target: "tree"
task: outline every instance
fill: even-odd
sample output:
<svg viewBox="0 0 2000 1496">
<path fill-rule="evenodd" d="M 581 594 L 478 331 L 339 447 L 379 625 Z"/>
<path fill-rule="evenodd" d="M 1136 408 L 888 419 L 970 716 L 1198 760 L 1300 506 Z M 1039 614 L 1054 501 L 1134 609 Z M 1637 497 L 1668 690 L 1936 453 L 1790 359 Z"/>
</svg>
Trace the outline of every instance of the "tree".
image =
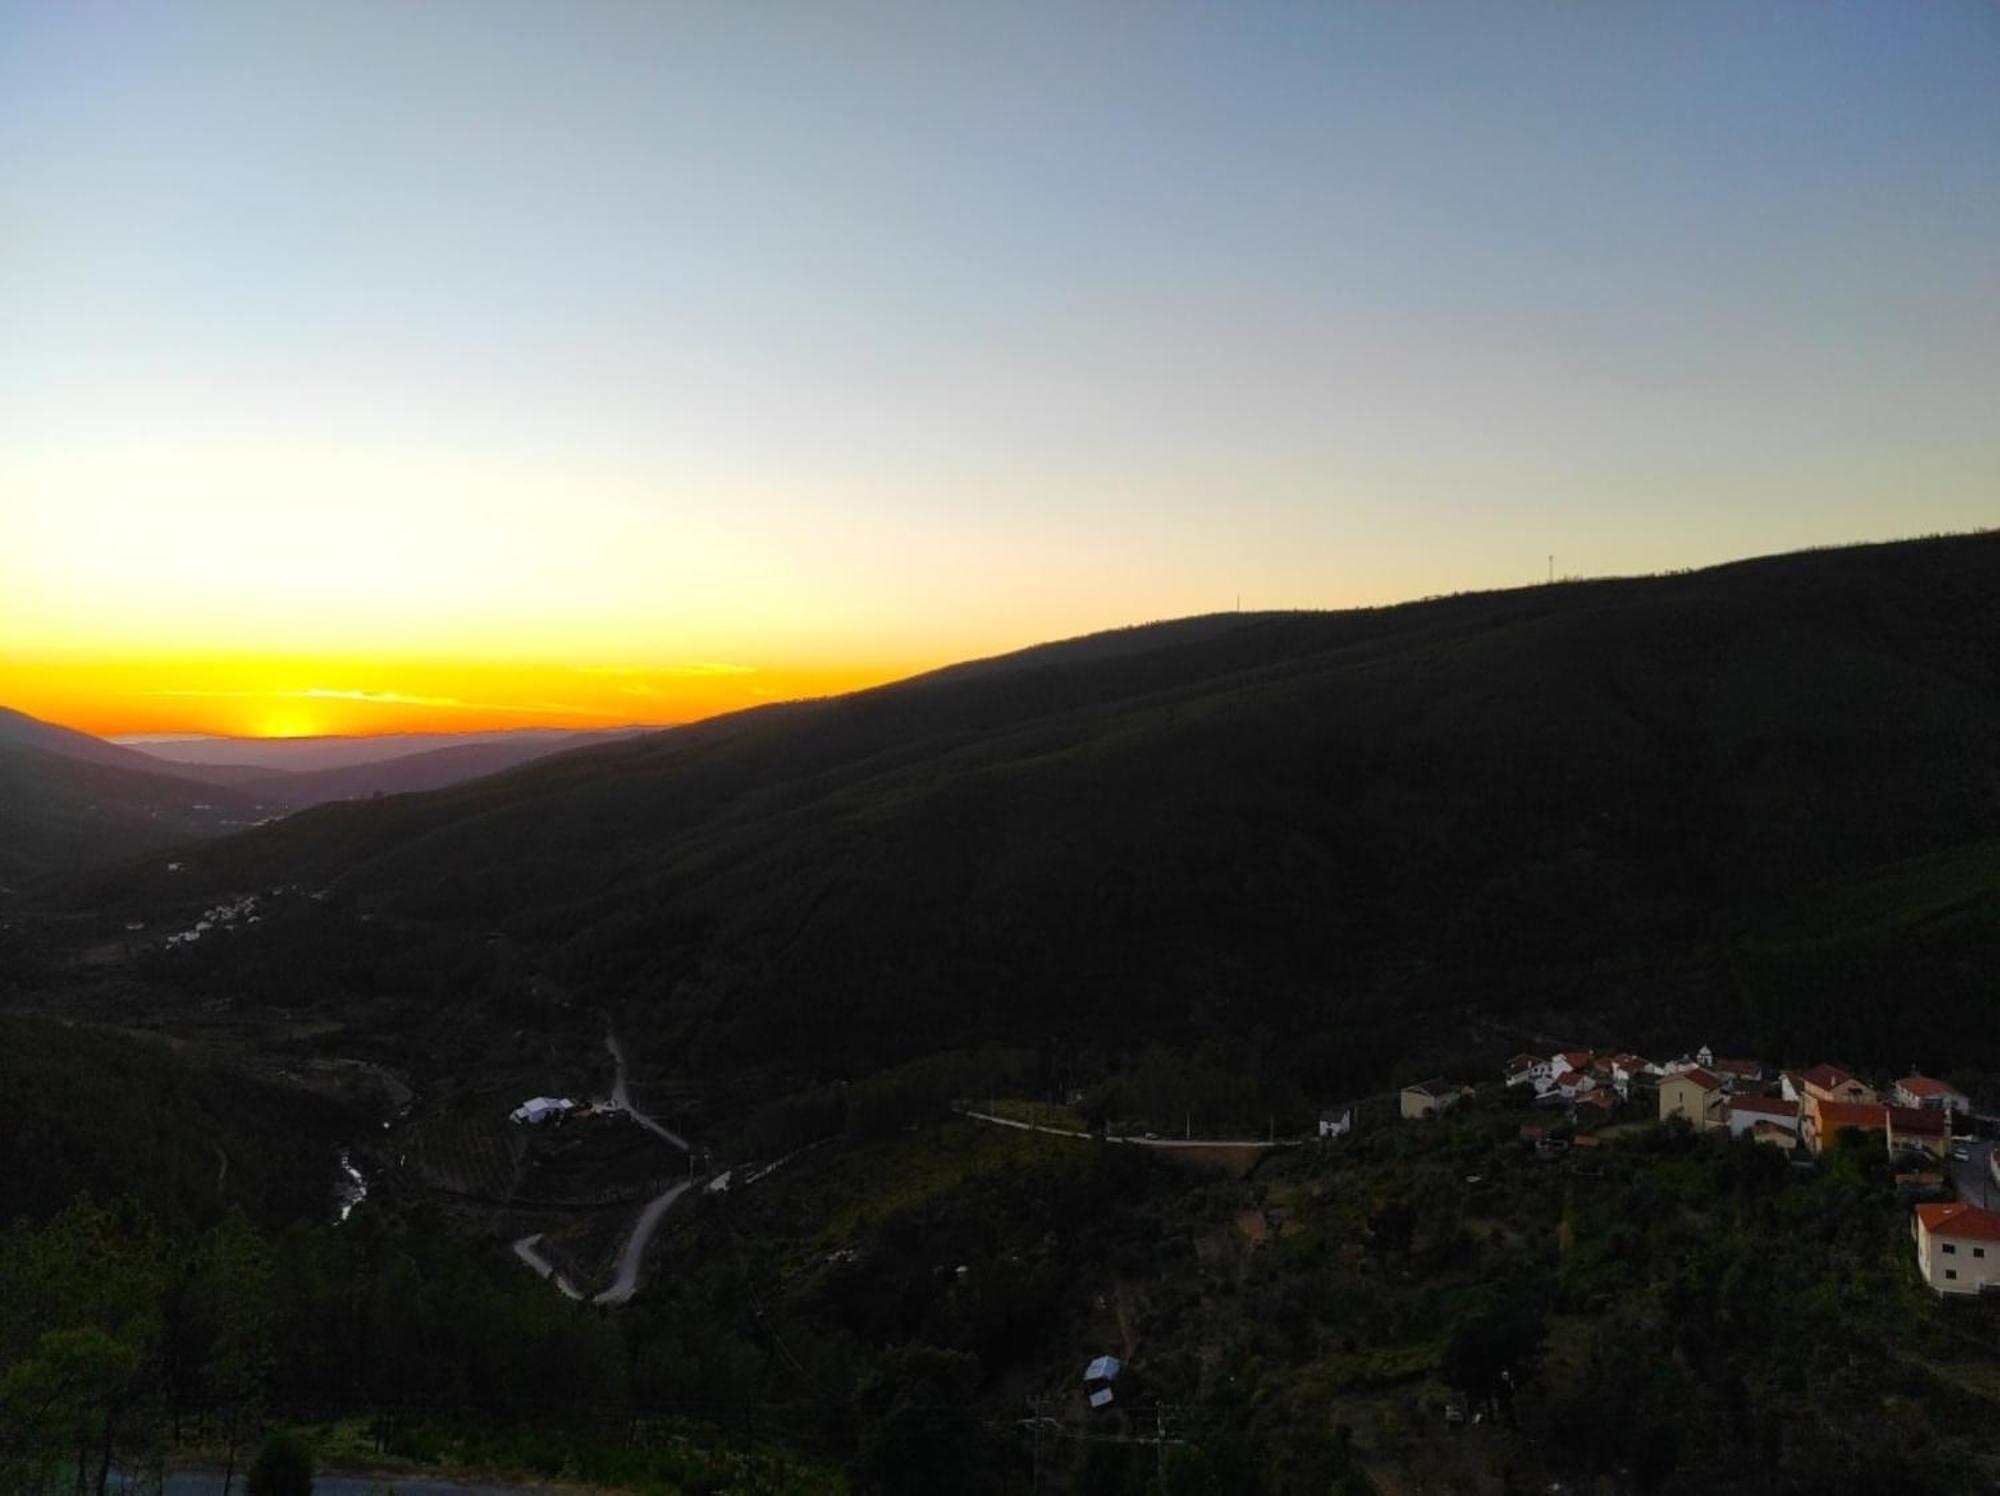
<svg viewBox="0 0 2000 1496">
<path fill-rule="evenodd" d="M 202 1370 L 210 1403 L 221 1412 L 225 1428 L 226 1458 L 223 1493 L 230 1496 L 241 1437 L 263 1395 L 273 1362 L 274 1266 L 271 1252 L 240 1211 L 232 1209 L 205 1239 L 200 1264 L 201 1298 L 211 1320 L 213 1339 Z"/>
<path fill-rule="evenodd" d="M 315 1462 L 312 1450 L 298 1434 L 288 1431 L 278 1431 L 266 1440 L 250 1470 L 247 1483 L 248 1496 L 311 1496 L 314 1480 Z"/>
<path fill-rule="evenodd" d="M 982 1432 L 971 1403 L 981 1381 L 977 1359 L 951 1350 L 912 1345 L 889 1351 L 858 1388 L 857 1400 L 863 1414 L 859 1454 L 861 1470 L 875 1488 L 888 1492 L 927 1492 L 976 1489 L 980 1474 L 987 1471 Z"/>
<path fill-rule="evenodd" d="M 38 1338 L 31 1353 L 7 1367 L 0 1385 L 0 1473 L 8 1476 L 15 1489 L 38 1490 L 50 1470 L 71 1459 L 75 1462 L 80 1488 L 91 1466 L 93 1451 L 102 1451 L 96 1489 L 104 1490 L 116 1420 L 115 1413 L 141 1363 L 140 1351 L 95 1326 L 50 1330 Z"/>
<path fill-rule="evenodd" d="M 1446 1379 L 1469 1398 L 1492 1407 L 1510 1407 L 1513 1392 L 1531 1376 L 1547 1332 L 1540 1314 L 1525 1309 L 1515 1308 L 1478 1314 L 1456 1326 L 1447 1344 L 1442 1367 Z"/>
</svg>

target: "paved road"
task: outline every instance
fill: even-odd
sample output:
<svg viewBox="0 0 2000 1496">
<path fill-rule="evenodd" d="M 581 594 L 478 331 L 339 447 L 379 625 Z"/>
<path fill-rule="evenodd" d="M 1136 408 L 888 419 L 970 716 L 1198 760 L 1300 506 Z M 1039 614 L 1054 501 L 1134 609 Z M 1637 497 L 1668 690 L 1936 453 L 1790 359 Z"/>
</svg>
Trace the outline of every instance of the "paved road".
<svg viewBox="0 0 2000 1496">
<path fill-rule="evenodd" d="M 597 1304 L 618 1305 L 628 1302 L 638 1289 L 644 1253 L 666 1212 L 694 1182 L 692 1174 L 655 1196 L 641 1211 L 620 1252 L 613 1282 L 591 1298 Z M 607 1030 L 606 1046 L 614 1060 L 615 1068 L 611 1099 L 638 1124 L 684 1152 L 692 1152 L 687 1141 L 632 1105 L 627 1086 L 625 1055 L 614 1033 Z M 535 1273 L 554 1284 L 568 1299 L 581 1299 L 584 1295 L 539 1251 L 540 1233 L 518 1239 L 511 1245 L 515 1255 Z"/>
<path fill-rule="evenodd" d="M 517 1240 L 511 1245 L 515 1255 L 541 1277 L 553 1283 L 564 1296 L 573 1300 L 580 1300 L 583 1296 L 555 1266 L 538 1250 L 542 1237 L 539 1232 Z"/>
<path fill-rule="evenodd" d="M 576 1496 L 578 1488 L 560 1489 L 541 1485 L 513 1485 L 459 1482 L 396 1476 L 351 1477 L 321 1475 L 313 1483 L 314 1496 L 407 1496 Z M 224 1484 L 221 1471 L 194 1471 L 168 1474 L 162 1496 L 219 1496 Z M 237 1496 L 246 1490 L 244 1473 L 238 1470 L 231 1489 Z M 135 1484 L 128 1489 L 137 1492 L 141 1487 Z"/>
<path fill-rule="evenodd" d="M 642 1126 L 686 1153 L 692 1151 L 689 1143 L 679 1135 L 638 1110 L 632 1105 L 627 1087 L 626 1062 L 622 1048 L 614 1033 L 607 1029 L 606 1046 L 615 1061 L 614 1081 L 610 1099 Z"/>
<path fill-rule="evenodd" d="M 1990 1139 L 1957 1146 L 1965 1146 L 1968 1156 L 1965 1160 L 1950 1159 L 1951 1176 L 1959 1199 L 1989 1208 L 2000 1201 L 2000 1186 L 1994 1185 L 1989 1167 L 1989 1158 L 1995 1145 Z"/>
<path fill-rule="evenodd" d="M 653 1199 L 643 1210 L 621 1252 L 613 1283 L 594 1297 L 593 1302 L 600 1304 L 621 1304 L 629 1300 L 637 1290 L 644 1252 L 665 1213 L 690 1186 L 692 1180 L 682 1180 Z"/>
<path fill-rule="evenodd" d="M 1101 1137 L 1103 1141 L 1166 1149 L 1243 1148 L 1268 1149 L 1300 1146 L 1306 1140 L 1297 1138 L 1275 1139 L 1173 1139 L 1109 1135 Z M 1096 1133 L 1029 1123 L 980 1111 L 965 1109 L 959 1115 L 995 1125 L 1050 1135 L 1097 1141 L 1101 1136 Z"/>
</svg>

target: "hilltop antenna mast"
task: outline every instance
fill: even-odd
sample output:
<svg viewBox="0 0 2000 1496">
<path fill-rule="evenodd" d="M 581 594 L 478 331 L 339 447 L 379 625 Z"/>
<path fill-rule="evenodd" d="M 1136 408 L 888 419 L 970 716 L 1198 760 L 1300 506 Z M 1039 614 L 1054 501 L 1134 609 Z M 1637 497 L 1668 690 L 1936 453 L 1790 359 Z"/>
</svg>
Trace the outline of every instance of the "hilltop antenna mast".
<svg viewBox="0 0 2000 1496">
<path fill-rule="evenodd" d="M 1547 579 L 1549 584 L 1553 585 L 1553 572 L 1554 554 L 1548 555 L 1548 575 Z"/>
</svg>

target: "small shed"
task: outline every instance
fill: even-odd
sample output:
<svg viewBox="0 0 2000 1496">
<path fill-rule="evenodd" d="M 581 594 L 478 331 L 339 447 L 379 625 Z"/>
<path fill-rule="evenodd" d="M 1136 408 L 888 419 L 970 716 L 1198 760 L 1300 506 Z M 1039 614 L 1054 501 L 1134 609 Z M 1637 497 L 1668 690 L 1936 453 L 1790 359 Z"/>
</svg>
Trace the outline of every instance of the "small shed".
<svg viewBox="0 0 2000 1496">
<path fill-rule="evenodd" d="M 576 1103 L 570 1099 L 545 1096 L 539 1096 L 526 1101 L 509 1114 L 510 1121 L 538 1125 L 553 1118 L 560 1118 L 576 1108 Z"/>
<path fill-rule="evenodd" d="M 1100 1355 L 1089 1363 L 1084 1374 L 1085 1383 L 1102 1382 L 1108 1383 L 1116 1379 L 1122 1369 L 1123 1363 L 1116 1357 L 1108 1355 Z"/>
</svg>

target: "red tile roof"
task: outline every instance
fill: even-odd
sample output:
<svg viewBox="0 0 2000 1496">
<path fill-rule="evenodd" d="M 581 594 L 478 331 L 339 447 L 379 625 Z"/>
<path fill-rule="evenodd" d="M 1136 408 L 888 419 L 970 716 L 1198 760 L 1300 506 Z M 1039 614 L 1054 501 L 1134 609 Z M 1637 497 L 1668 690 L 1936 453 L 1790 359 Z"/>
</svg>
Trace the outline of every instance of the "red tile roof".
<svg viewBox="0 0 2000 1496">
<path fill-rule="evenodd" d="M 1707 1070 L 1699 1067 L 1695 1067 L 1663 1078 L 1662 1084 L 1677 1080 L 1690 1080 L 1704 1090 L 1709 1091 L 1722 1089 L 1723 1083 L 1719 1078 Z"/>
<path fill-rule="evenodd" d="M 1962 1098 L 1962 1093 L 1949 1084 L 1931 1077 L 1920 1075 L 1912 1075 L 1903 1078 L 1897 1082 L 1898 1087 L 1914 1096 L 1953 1097 Z"/>
<path fill-rule="evenodd" d="M 1830 1091 L 1846 1083 L 1852 1082 L 1855 1078 L 1837 1067 L 1829 1064 L 1822 1064 L 1805 1071 L 1800 1078 L 1804 1083 Z"/>
<path fill-rule="evenodd" d="M 2000 1213 L 1976 1207 L 1964 1202 L 1920 1204 L 1914 1210 L 1928 1233 L 1949 1237 L 2000 1241 Z"/>
<path fill-rule="evenodd" d="M 1740 1095 L 1731 1099 L 1731 1111 L 1757 1114 L 1767 1116 L 1796 1118 L 1799 1114 L 1799 1107 L 1797 1103 L 1775 1097 Z"/>
<path fill-rule="evenodd" d="M 1887 1126 L 1887 1108 L 1881 1104 L 1822 1101 L 1817 1105 L 1818 1123 L 1821 1134 L 1825 1135 L 1846 1127 L 1879 1130 Z"/>
<path fill-rule="evenodd" d="M 1895 1132 L 1940 1137 L 1949 1135 L 1951 1118 L 1945 1113 L 1931 1108 L 1912 1108 L 1891 1106 L 1887 1108 L 1890 1128 Z"/>
<path fill-rule="evenodd" d="M 1711 1062 L 1711 1069 L 1738 1077 L 1757 1078 L 1762 1076 L 1763 1068 L 1759 1062 L 1752 1060 L 1718 1058 Z"/>
</svg>

